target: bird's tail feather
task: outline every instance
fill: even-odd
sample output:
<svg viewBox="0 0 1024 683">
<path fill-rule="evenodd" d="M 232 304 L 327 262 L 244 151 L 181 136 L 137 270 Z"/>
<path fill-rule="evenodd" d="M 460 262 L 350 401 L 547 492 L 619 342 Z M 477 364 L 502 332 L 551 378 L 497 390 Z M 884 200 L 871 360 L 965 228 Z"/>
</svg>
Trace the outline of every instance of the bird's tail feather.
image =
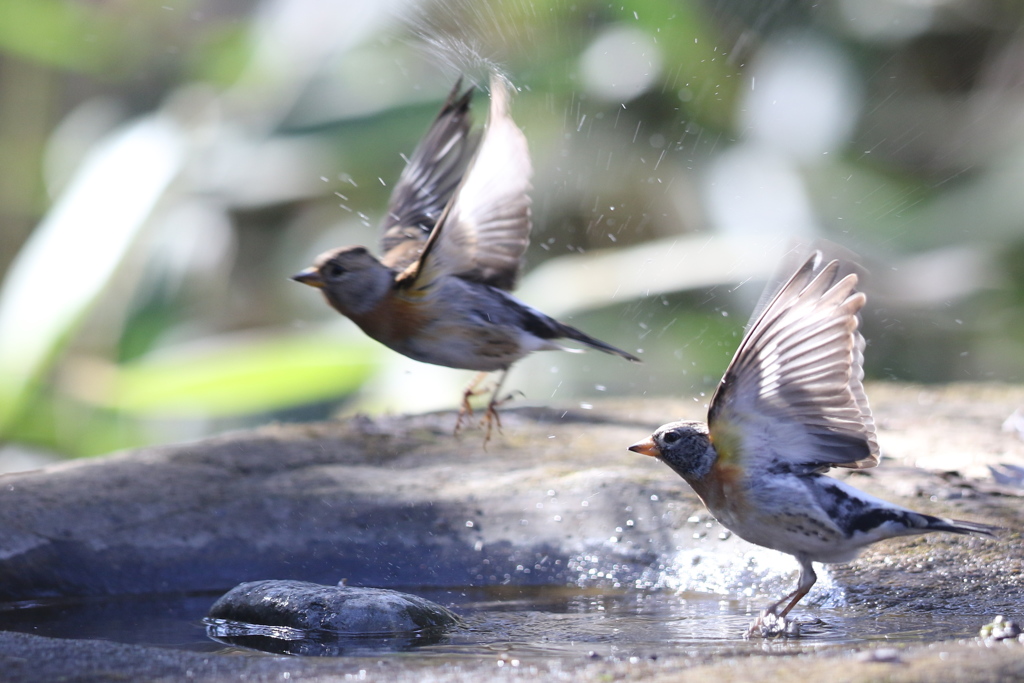
<svg viewBox="0 0 1024 683">
<path fill-rule="evenodd" d="M 1000 530 L 1001 532 L 1001 527 L 966 521 L 932 517 L 928 516 L 928 530 L 941 531 L 960 534 L 964 534 L 981 535 L 991 537 L 995 537 Z"/>
<path fill-rule="evenodd" d="M 565 338 L 569 338 L 606 353 L 619 356 L 633 362 L 642 362 L 641 359 L 634 355 L 588 335 L 570 326 L 559 323 L 560 327 L 559 331 Z"/>
</svg>

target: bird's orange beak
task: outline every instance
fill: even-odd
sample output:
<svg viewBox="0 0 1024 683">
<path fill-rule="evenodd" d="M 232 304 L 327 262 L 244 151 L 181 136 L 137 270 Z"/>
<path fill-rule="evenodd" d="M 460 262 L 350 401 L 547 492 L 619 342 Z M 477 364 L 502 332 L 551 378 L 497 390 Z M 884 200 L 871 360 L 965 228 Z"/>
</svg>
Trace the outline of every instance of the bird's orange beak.
<svg viewBox="0 0 1024 683">
<path fill-rule="evenodd" d="M 660 457 L 661 453 L 659 449 L 652 438 L 648 436 L 648 438 L 633 445 L 628 448 L 630 451 L 653 457 Z"/>
<path fill-rule="evenodd" d="M 322 289 L 325 285 L 319 274 L 319 270 L 314 267 L 310 267 L 290 277 L 293 280 L 309 286 Z"/>
</svg>

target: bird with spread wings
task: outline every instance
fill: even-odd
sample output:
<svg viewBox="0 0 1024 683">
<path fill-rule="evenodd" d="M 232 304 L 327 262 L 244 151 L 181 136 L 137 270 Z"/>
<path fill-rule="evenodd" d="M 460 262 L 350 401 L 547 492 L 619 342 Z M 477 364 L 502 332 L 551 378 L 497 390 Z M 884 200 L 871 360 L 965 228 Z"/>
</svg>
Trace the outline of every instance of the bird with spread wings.
<svg viewBox="0 0 1024 683">
<path fill-rule="evenodd" d="M 456 430 L 472 411 L 469 401 L 485 372 L 502 371 L 484 415 L 487 443 L 494 423 L 500 427 L 497 411 L 502 383 L 512 363 L 537 350 L 570 350 L 557 341 L 565 338 L 638 363 L 639 358 L 554 319 L 509 295 L 518 279 L 531 228 L 530 196 L 532 168 L 526 139 L 509 114 L 509 90 L 502 77 L 492 76 L 489 119 L 481 137 L 472 135 L 468 111 L 473 88 L 461 94 L 458 82 L 397 182 L 383 225 L 382 257 L 378 259 L 362 246 L 346 246 L 319 255 L 312 266 L 292 278 L 321 290 L 330 306 L 355 322 L 366 334 L 401 354 L 426 363 L 481 372 L 464 393 Z"/>
<path fill-rule="evenodd" d="M 749 326 L 710 403 L 707 422 L 679 421 L 662 425 L 650 437 L 629 447 L 633 451 L 661 459 L 686 481 L 720 523 L 749 542 L 793 555 L 801 566 L 797 588 L 762 612 L 747 635 L 776 635 L 789 627 L 785 617 L 817 582 L 812 562 L 834 563 L 851 561 L 867 545 L 887 538 L 938 531 L 992 536 L 996 527 L 918 513 L 867 494 L 823 473 L 834 467 L 861 469 L 877 466 L 880 457 L 875 428 L 863 384 L 864 339 L 859 330 L 859 314 L 867 299 L 857 288 L 859 277 L 838 260 L 826 261 L 817 251 L 789 278 Z"/>
</svg>

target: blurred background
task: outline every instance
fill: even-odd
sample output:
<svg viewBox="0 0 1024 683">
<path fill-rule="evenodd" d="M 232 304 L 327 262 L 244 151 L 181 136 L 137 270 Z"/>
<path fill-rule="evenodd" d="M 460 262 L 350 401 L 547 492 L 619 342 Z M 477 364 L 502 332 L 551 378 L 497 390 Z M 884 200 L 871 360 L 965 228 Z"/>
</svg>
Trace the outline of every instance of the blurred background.
<svg viewBox="0 0 1024 683">
<path fill-rule="evenodd" d="M 1011 0 L 625 0 L 613 3 L 571 0 L 1 0 L 0 10 L 0 469 L 17 469 L 51 458 L 84 456 L 142 444 L 187 440 L 233 427 L 354 412 L 415 411 L 455 407 L 472 373 L 420 365 L 373 343 L 308 288 L 288 280 L 322 250 L 345 244 L 378 245 L 377 227 L 393 183 L 459 74 L 483 86 L 490 68 L 504 70 L 518 89 L 511 112 L 529 139 L 534 166 L 534 228 L 519 298 L 643 358 L 641 367 L 601 354 L 538 353 L 515 367 L 505 388 L 523 392 L 515 401 L 579 408 L 606 395 L 705 396 L 721 376 L 766 281 L 793 241 L 824 238 L 856 252 L 868 271 L 865 327 L 868 377 L 923 382 L 1023 380 L 1024 372 L 1024 4 Z M 473 101 L 478 123 L 486 117 L 486 93 Z"/>
</svg>

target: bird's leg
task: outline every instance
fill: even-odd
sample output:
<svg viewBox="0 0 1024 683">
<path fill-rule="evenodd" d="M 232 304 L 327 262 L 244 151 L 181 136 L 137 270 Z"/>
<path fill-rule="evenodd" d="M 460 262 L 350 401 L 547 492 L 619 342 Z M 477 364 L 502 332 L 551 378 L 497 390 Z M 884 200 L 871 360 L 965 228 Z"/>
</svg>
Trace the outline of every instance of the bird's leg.
<svg viewBox="0 0 1024 683">
<path fill-rule="evenodd" d="M 468 416 L 472 417 L 474 413 L 473 409 L 470 403 L 470 398 L 483 393 L 476 389 L 486 376 L 487 372 L 479 372 L 467 386 L 464 391 L 461 405 L 454 431 L 454 435 L 458 435 L 461 431 L 464 419 Z"/>
<path fill-rule="evenodd" d="M 501 432 L 501 422 L 497 407 L 507 399 L 499 399 L 500 392 L 508 373 L 507 369 L 502 371 L 502 373 L 497 382 L 483 419 L 481 424 L 485 427 L 485 435 L 484 444 L 485 448 L 491 437 L 493 427 L 496 423 L 499 432 Z"/>
<path fill-rule="evenodd" d="M 786 597 L 790 600 L 779 616 L 784 618 L 803 597 L 808 593 L 815 583 L 817 578 L 810 560 L 801 560 L 801 571 L 797 588 L 791 595 Z M 777 608 L 779 603 L 772 607 Z"/>
<path fill-rule="evenodd" d="M 797 588 L 792 592 L 762 611 L 758 617 L 751 625 L 745 635 L 749 637 L 756 635 L 763 637 L 775 636 L 789 633 L 790 629 L 786 617 L 793 608 L 809 591 L 815 583 L 817 578 L 810 560 L 799 558 L 801 569 Z M 789 602 L 779 613 L 778 608 L 783 604 Z"/>
</svg>

